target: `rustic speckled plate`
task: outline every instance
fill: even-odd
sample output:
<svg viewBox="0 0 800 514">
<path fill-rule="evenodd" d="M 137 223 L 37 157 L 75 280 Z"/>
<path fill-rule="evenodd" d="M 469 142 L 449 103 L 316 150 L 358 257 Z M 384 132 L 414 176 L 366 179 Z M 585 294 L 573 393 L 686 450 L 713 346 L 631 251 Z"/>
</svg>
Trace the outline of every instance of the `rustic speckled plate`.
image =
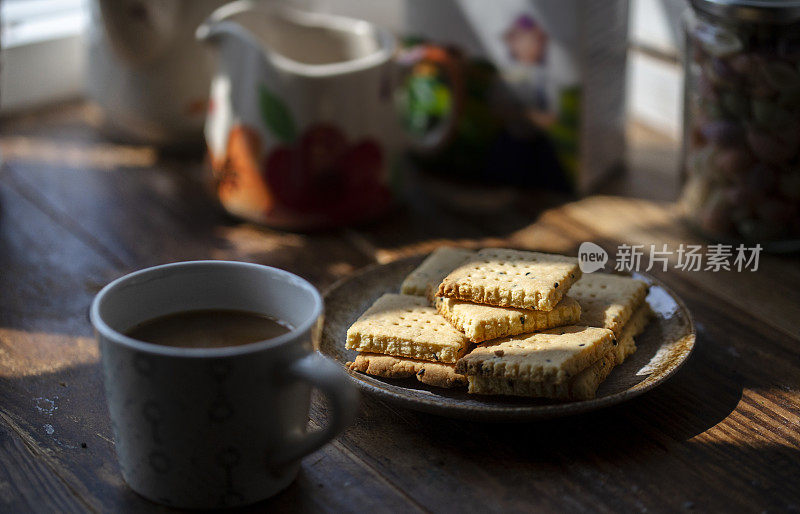
<svg viewBox="0 0 800 514">
<path fill-rule="evenodd" d="M 667 380 L 689 357 L 695 342 L 695 330 L 691 315 L 681 300 L 658 280 L 645 274 L 635 272 L 634 276 L 651 284 L 647 300 L 656 315 L 642 334 L 636 337 L 638 350 L 621 365 L 616 368 L 598 390 L 595 400 L 563 403 L 545 400 L 497 396 L 480 396 L 467 394 L 466 389 L 446 389 L 430 387 L 413 379 L 384 379 L 349 371 L 351 378 L 363 391 L 408 408 L 444 416 L 477 420 L 518 421 L 555 417 L 585 412 L 620 403 L 651 389 Z M 334 284 L 325 294 L 325 318 L 316 338 L 317 348 L 324 354 L 340 362 L 345 369 L 348 361 L 354 360 L 356 352 L 345 349 L 346 330 L 382 294 L 398 291 L 403 278 L 421 262 L 424 255 L 366 268 Z"/>
</svg>

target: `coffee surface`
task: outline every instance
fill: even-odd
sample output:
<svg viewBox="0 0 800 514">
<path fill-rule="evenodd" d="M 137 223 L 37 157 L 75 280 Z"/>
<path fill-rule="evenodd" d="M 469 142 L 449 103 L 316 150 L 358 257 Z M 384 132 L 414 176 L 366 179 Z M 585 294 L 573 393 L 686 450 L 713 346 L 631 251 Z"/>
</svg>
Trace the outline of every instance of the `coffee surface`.
<svg viewBox="0 0 800 514">
<path fill-rule="evenodd" d="M 244 345 L 273 338 L 291 331 L 291 326 L 287 323 L 262 314 L 236 310 L 214 310 L 188 311 L 170 314 L 142 322 L 128 331 L 126 335 L 137 340 L 166 346 L 190 348 L 211 348 Z"/>
</svg>

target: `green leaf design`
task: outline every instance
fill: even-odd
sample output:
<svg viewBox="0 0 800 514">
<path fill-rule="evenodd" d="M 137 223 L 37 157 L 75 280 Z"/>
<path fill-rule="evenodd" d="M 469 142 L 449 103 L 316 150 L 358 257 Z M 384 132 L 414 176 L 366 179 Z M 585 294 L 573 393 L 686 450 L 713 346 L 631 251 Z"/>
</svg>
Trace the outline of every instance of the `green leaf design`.
<svg viewBox="0 0 800 514">
<path fill-rule="evenodd" d="M 278 97 L 270 92 L 265 86 L 261 85 L 259 89 L 259 102 L 262 119 L 266 125 L 274 135 L 282 141 L 287 142 L 293 141 L 296 137 L 296 128 L 288 108 L 284 102 Z"/>
</svg>

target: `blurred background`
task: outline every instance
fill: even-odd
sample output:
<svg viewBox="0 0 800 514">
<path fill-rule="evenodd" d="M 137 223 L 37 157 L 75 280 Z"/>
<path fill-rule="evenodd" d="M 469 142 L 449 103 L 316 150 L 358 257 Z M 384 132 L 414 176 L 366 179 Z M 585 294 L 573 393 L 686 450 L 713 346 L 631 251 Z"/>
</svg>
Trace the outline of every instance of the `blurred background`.
<svg viewBox="0 0 800 514">
<path fill-rule="evenodd" d="M 7 0 L 2 3 L 2 72 L 0 76 L 0 117 L 7 121 L 57 105 L 79 107 L 82 128 L 99 140 L 122 145 L 110 159 L 140 159 L 138 165 L 169 155 L 203 159 L 216 202 L 233 217 L 284 230 L 303 231 L 349 226 L 375 219 L 414 196 L 425 195 L 437 203 L 472 212 L 504 209 L 519 191 L 546 191 L 579 196 L 610 191 L 674 202 L 697 232 L 716 242 L 766 242 L 771 249 L 788 252 L 800 248 L 800 133 L 799 8 L 792 3 L 768 2 L 755 7 L 716 0 L 614 0 L 609 2 L 509 0 L 490 6 L 476 0 L 378 0 L 277 0 L 225 2 L 221 0 Z M 63 158 L 64 152 L 23 136 L 11 123 L 0 146 L 6 157 Z M 608 186 L 627 176 L 625 185 Z"/>
<path fill-rule="evenodd" d="M 419 0 L 296 0 L 256 2 L 260 6 L 297 8 L 303 12 L 341 15 L 374 23 L 397 38 L 390 51 L 405 51 L 400 79 L 379 65 L 373 73 L 354 71 L 347 79 L 366 89 L 377 79 L 382 90 L 374 105 L 346 105 L 335 112 L 322 104 L 371 95 L 330 77 L 298 87 L 304 72 L 272 83 L 247 84 L 267 48 L 292 57 L 292 34 L 267 25 L 247 27 L 262 40 L 261 55 L 249 55 L 229 37 L 201 43 L 195 39 L 195 28 L 225 2 L 210 0 L 191 2 L 171 1 L 9 0 L 2 2 L 2 73 L 0 77 L 0 114 L 4 119 L 51 106 L 85 99 L 84 114 L 108 141 L 143 145 L 189 155 L 207 147 L 220 202 L 233 215 L 279 228 L 304 229 L 343 225 L 373 218 L 408 192 L 409 170 L 423 170 L 424 190 L 443 201 L 465 205 L 497 205 L 508 197 L 502 186 L 593 193 L 623 167 L 626 121 L 636 121 L 639 136 L 655 135 L 678 141 L 681 123 L 680 18 L 688 4 L 678 0 L 615 1 L 599 6 L 574 0 L 555 7 L 544 2 L 508 1 L 494 9 L 469 0 L 454 0 L 432 3 Z M 313 167 L 282 156 L 281 138 L 299 154 L 328 154 L 328 162 Z M 369 113 L 373 121 L 340 122 L 357 112 Z M 665 178 L 677 195 L 677 163 Z M 266 93 L 278 117 L 264 118 Z M 341 184 L 342 167 L 353 169 L 350 185 Z M 386 114 L 386 98 L 392 96 L 395 114 Z M 357 60 L 354 54 L 334 56 L 334 61 Z M 252 161 L 261 173 L 251 173 L 243 159 Z M 323 207 L 338 190 L 339 204 Z M 209 84 L 213 75 L 219 76 L 208 101 Z M 403 135 L 394 129 L 396 115 Z M 497 194 L 483 197 L 488 187 Z M 357 201 L 367 195 L 375 201 Z M 205 122 L 205 143 L 200 132 Z"/>
<path fill-rule="evenodd" d="M 0 78 L 0 110 L 4 114 L 86 95 L 88 70 L 87 60 L 88 30 L 90 22 L 90 0 L 3 0 L 2 5 L 2 28 L 3 72 Z M 648 127 L 677 139 L 680 133 L 681 101 L 681 69 L 679 65 L 680 17 L 689 4 L 684 0 L 636 0 L 630 4 L 627 23 L 628 51 L 627 92 L 627 111 L 630 117 Z M 295 5 L 308 6 L 316 10 L 361 18 L 386 26 L 396 33 L 403 34 L 407 28 L 408 4 L 405 0 L 383 0 L 372 2 L 353 0 L 309 0 Z"/>
</svg>

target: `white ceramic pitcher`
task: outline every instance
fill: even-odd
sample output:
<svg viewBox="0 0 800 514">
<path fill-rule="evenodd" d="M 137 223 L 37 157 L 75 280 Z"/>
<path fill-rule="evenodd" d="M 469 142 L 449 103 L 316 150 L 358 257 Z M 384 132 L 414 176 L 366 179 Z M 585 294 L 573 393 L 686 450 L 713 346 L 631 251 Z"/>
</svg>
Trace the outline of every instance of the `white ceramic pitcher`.
<svg viewBox="0 0 800 514">
<path fill-rule="evenodd" d="M 226 209 L 237 216 L 283 228 L 296 229 L 318 228 L 349 223 L 377 215 L 392 204 L 399 183 L 398 157 L 406 142 L 395 107 L 395 89 L 399 79 L 395 37 L 387 30 L 361 20 L 297 10 L 274 4 L 242 0 L 218 8 L 197 31 L 198 38 L 211 44 L 217 54 L 217 71 L 212 79 L 210 105 L 205 132 L 220 199 Z M 426 149 L 439 144 L 449 135 L 453 123 L 442 123 L 415 145 Z M 459 80 L 456 67 L 449 61 L 446 52 L 439 52 L 441 65 L 454 81 Z M 430 47 L 426 58 L 437 57 L 436 48 Z"/>
</svg>

